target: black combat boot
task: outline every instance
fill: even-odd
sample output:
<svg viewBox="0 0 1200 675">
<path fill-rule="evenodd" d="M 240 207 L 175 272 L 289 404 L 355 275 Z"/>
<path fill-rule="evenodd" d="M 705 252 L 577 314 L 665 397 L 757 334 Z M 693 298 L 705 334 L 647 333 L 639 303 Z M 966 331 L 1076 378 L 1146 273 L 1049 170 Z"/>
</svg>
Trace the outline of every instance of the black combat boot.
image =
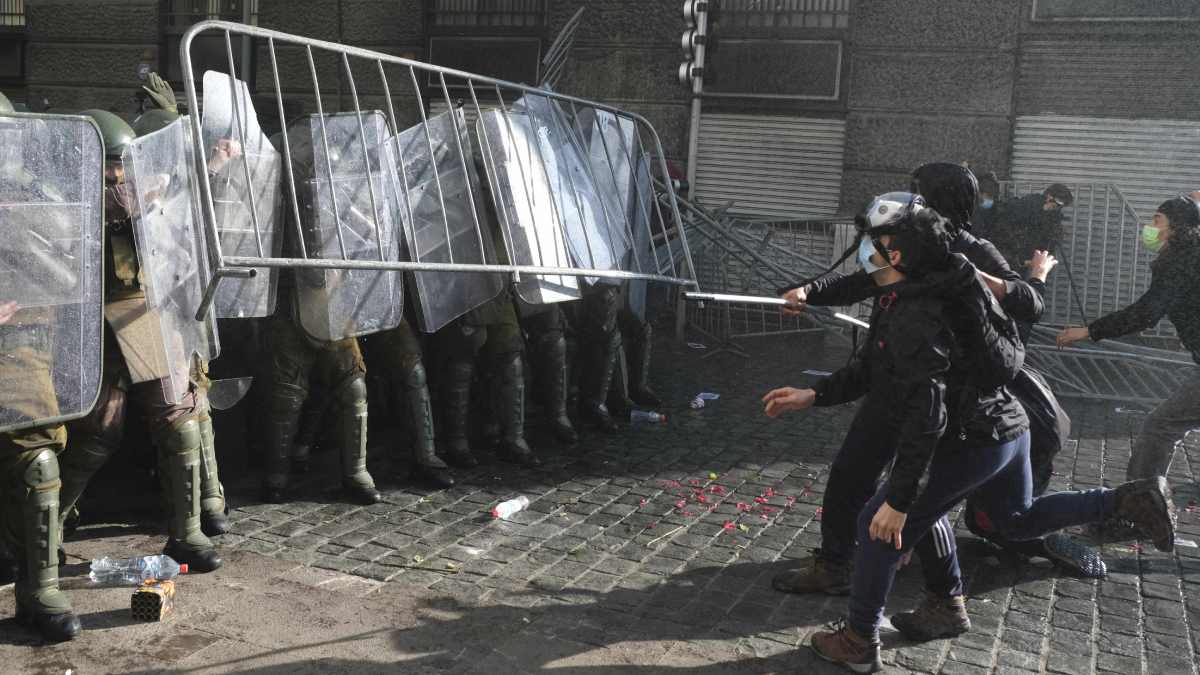
<svg viewBox="0 0 1200 675">
<path fill-rule="evenodd" d="M 59 512 L 59 493 L 60 471 L 55 453 L 49 449 L 24 451 L 19 467 L 20 474 L 9 479 L 20 483 L 13 495 L 21 504 L 6 503 L 5 508 L 20 509 L 21 537 L 19 542 L 9 540 L 10 547 L 23 549 L 18 558 L 17 578 L 15 582 L 16 617 L 19 623 L 36 631 L 48 642 L 69 641 L 79 634 L 81 627 L 68 599 L 58 586 L 58 554 L 61 544 L 61 522 Z"/>
<path fill-rule="evenodd" d="M 293 444 L 304 403 L 307 397 L 307 391 L 303 388 L 287 382 L 273 381 L 270 395 L 271 403 L 264 456 L 265 474 L 262 490 L 262 501 L 269 503 L 285 503 L 288 499 L 288 488 L 291 466 Z"/>
<path fill-rule="evenodd" d="M 605 403 L 612 380 L 620 342 L 619 332 L 614 329 L 607 341 L 591 344 L 585 352 L 590 358 L 585 362 L 583 374 L 585 384 L 580 394 L 583 419 L 602 433 L 613 434 L 620 432 L 620 427 L 611 416 Z"/>
<path fill-rule="evenodd" d="M 341 445 L 342 486 L 344 491 L 352 501 L 365 505 L 370 505 L 382 501 L 382 496 L 376 488 L 373 479 L 367 469 L 367 451 L 368 407 L 366 396 L 366 385 L 363 377 L 357 376 L 345 383 L 338 391 L 339 401 L 342 410 L 341 423 Z"/>
<path fill-rule="evenodd" d="M 633 338 L 630 344 L 626 345 L 625 354 L 627 359 L 629 374 L 629 383 L 628 396 L 637 404 L 644 407 L 655 408 L 662 406 L 662 400 L 649 386 L 649 376 L 653 337 L 652 326 L 648 323 L 640 323 L 641 329 Z"/>
<path fill-rule="evenodd" d="M 475 468 L 479 463 L 472 453 L 468 439 L 469 420 L 471 397 L 471 387 L 474 369 L 472 360 L 453 360 L 447 364 L 443 386 L 443 424 L 441 432 L 443 458 L 452 466 L 463 469 Z"/>
<path fill-rule="evenodd" d="M 188 564 L 190 572 L 201 573 L 214 571 L 221 566 L 222 561 L 211 541 L 201 530 L 201 489 L 200 448 L 201 442 L 199 424 L 195 419 L 183 419 L 177 421 L 157 436 L 155 444 L 159 460 L 159 473 L 167 508 L 169 538 L 163 552 L 177 562 Z"/>
<path fill-rule="evenodd" d="M 501 427 L 501 439 L 498 452 L 502 459 L 529 467 L 541 466 L 541 462 L 528 445 L 524 437 L 524 407 L 525 385 L 522 356 L 519 351 L 500 356 L 497 365 L 498 392 L 497 403 L 497 417 Z"/>
<path fill-rule="evenodd" d="M 222 535 L 229 531 L 230 525 L 227 517 L 228 511 L 222 483 L 220 482 L 215 449 L 215 439 L 210 411 L 206 407 L 199 420 L 201 447 L 200 457 L 201 463 L 201 528 L 204 534 L 209 537 Z"/>
<path fill-rule="evenodd" d="M 538 342 L 538 354 L 534 357 L 542 359 L 539 364 L 544 384 L 544 405 L 553 435 L 562 443 L 573 445 L 578 442 L 578 435 L 567 413 L 568 385 L 568 374 L 566 354 L 566 339 L 559 333 L 553 338 Z"/>
<path fill-rule="evenodd" d="M 448 488 L 454 485 L 455 481 L 448 465 L 436 455 L 435 449 L 434 428 L 429 391 L 424 366 L 418 361 L 405 375 L 404 382 L 403 416 L 409 429 L 416 477 L 438 488 Z"/>
</svg>

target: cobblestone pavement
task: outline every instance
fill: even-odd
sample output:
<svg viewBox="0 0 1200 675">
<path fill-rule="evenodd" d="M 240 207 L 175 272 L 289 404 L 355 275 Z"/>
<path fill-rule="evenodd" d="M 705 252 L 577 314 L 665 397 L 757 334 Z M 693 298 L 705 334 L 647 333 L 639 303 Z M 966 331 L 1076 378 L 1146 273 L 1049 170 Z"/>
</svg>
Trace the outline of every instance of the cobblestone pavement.
<svg viewBox="0 0 1200 675">
<path fill-rule="evenodd" d="M 787 596 L 771 590 L 769 579 L 818 544 L 821 496 L 829 463 L 851 418 L 852 408 L 823 409 L 772 421 L 762 415 L 759 399 L 769 388 L 813 379 L 804 369 L 832 370 L 845 358 L 846 347 L 834 338 L 806 337 L 752 341 L 749 360 L 726 354 L 702 360 L 707 352 L 659 342 L 654 379 L 668 403 L 668 424 L 636 427 L 612 438 L 589 434 L 577 448 L 561 451 L 535 432 L 532 437 L 547 465 L 529 472 L 490 459 L 451 490 L 429 492 L 380 480 L 386 502 L 366 508 L 340 503 L 332 486 L 334 456 L 317 456 L 317 469 L 297 487 L 297 502 L 275 506 L 255 503 L 255 481 L 233 486 L 234 530 L 218 543 L 233 555 L 252 553 L 358 576 L 387 588 L 421 593 L 412 628 L 397 631 L 392 642 L 408 668 L 497 673 L 552 669 L 556 672 L 833 672 L 804 646 L 810 633 L 844 612 L 845 598 Z M 887 634 L 884 659 L 895 672 L 993 673 L 1194 673 L 1197 642 L 1192 627 L 1200 614 L 1200 533 L 1193 468 L 1200 460 L 1200 444 L 1175 461 L 1172 477 L 1181 507 L 1180 544 L 1173 556 L 1126 545 L 1103 548 L 1110 575 L 1100 582 L 1065 577 L 1044 561 L 1023 562 L 986 549 L 962 529 L 960 539 L 973 631 L 957 640 L 914 645 Z M 1069 403 L 1078 441 L 1060 454 L 1054 488 L 1083 488 L 1120 482 L 1141 414 L 1106 403 Z M 887 613 L 913 607 L 921 592 L 916 564 L 902 571 Z M 486 513 L 500 500 L 527 494 L 532 506 L 505 523 Z M 690 411 L 685 403 L 702 390 L 722 394 L 704 410 Z M 388 474 L 383 464 L 373 467 L 378 478 Z"/>
</svg>

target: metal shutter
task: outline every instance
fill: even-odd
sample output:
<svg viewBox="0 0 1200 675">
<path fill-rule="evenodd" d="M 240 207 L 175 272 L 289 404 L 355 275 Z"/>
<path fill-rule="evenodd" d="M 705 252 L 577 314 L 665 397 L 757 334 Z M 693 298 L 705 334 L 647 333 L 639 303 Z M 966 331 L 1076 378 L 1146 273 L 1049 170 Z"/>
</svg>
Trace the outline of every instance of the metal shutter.
<svg viewBox="0 0 1200 675">
<path fill-rule="evenodd" d="M 1147 252 L 1140 245 L 1140 225 L 1149 221 L 1159 203 L 1180 193 L 1200 189 L 1200 122 L 1079 117 L 1043 115 L 1017 117 L 1011 176 L 1023 189 L 1040 190 L 1053 181 L 1068 184 L 1077 193 L 1074 207 L 1066 210 L 1064 250 L 1090 320 L 1131 303 L 1146 289 L 1149 279 Z M 1062 268 L 1052 275 L 1050 304 L 1045 320 L 1049 323 L 1079 323 L 1078 313 L 1068 309 L 1068 281 Z M 1094 195 L 1089 184 L 1112 183 L 1128 202 L 1133 211 L 1122 210 L 1118 194 L 1096 186 Z"/>
<path fill-rule="evenodd" d="M 789 220 L 830 216 L 836 213 L 839 203 L 843 165 L 845 120 L 732 114 L 704 114 L 701 119 L 694 194 L 705 204 L 713 208 L 734 200 L 730 213 L 765 220 Z"/>
</svg>

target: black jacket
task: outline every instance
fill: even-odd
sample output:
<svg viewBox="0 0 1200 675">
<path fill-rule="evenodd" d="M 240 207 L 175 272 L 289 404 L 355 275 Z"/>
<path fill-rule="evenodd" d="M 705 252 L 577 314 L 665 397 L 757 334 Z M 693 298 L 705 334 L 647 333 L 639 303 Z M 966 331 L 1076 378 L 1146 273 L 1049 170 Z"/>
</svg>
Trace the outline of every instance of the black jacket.
<svg viewBox="0 0 1200 675">
<path fill-rule="evenodd" d="M 1012 269 L 994 245 L 987 240 L 977 237 L 966 231 L 960 231 L 951 245 L 951 252 L 962 254 L 979 270 L 1003 280 L 1006 285 L 1006 296 L 1001 303 L 1002 308 L 1021 325 L 1022 337 L 1026 338 L 1031 327 L 1040 320 L 1044 310 L 1044 283 L 1036 279 L 1026 281 Z M 815 306 L 842 306 L 855 304 L 876 295 L 879 289 L 866 272 L 860 270 L 850 274 L 834 272 L 820 278 L 808 285 L 807 302 Z"/>
<path fill-rule="evenodd" d="M 1063 235 L 1062 221 L 1063 215 L 1061 209 L 1047 210 L 1043 208 L 1045 197 L 1042 193 L 1036 193 L 997 203 L 989 223 L 977 223 L 979 235 L 988 239 L 1010 260 L 1020 262 L 1028 259 L 1035 249 L 1057 251 Z"/>
<path fill-rule="evenodd" d="M 945 378 L 950 368 L 953 335 L 943 319 L 943 303 L 926 288 L 902 282 L 885 288 L 874 304 L 866 343 L 849 364 L 816 385 L 816 406 L 831 406 L 853 401 L 865 395 L 876 410 L 884 411 L 888 418 L 877 421 L 895 430 L 897 453 L 889 485 L 888 504 L 900 511 L 906 511 L 917 497 L 921 479 L 947 426 Z"/>
<path fill-rule="evenodd" d="M 1154 327 L 1165 315 L 1173 323 L 1183 345 L 1190 350 L 1195 361 L 1200 364 L 1200 246 L 1190 242 L 1173 249 L 1170 243 L 1151 264 L 1151 286 L 1135 303 L 1118 311 L 1100 318 L 1090 324 L 1089 333 L 1092 339 L 1097 341 L 1135 333 Z"/>
<path fill-rule="evenodd" d="M 928 371 L 931 357 L 910 346 L 909 341 L 927 340 L 940 356 L 943 351 L 949 362 L 938 378 L 941 424 L 938 439 L 948 429 L 946 452 L 972 446 L 992 445 L 1014 439 L 1030 427 L 1023 408 L 1005 387 L 979 388 L 970 381 L 975 356 L 961 347 L 951 328 L 956 319 L 950 298 L 962 298 L 964 284 L 977 283 L 975 268 L 960 256 L 954 256 L 952 267 L 921 279 L 881 289 L 864 273 L 825 276 L 809 286 L 809 301 L 820 305 L 827 301 L 858 302 L 863 291 L 876 295 L 867 341 L 848 367 L 818 384 L 816 405 L 827 406 L 848 402 L 869 392 L 868 398 L 901 416 L 891 418 L 897 429 L 897 459 L 892 471 L 893 493 L 889 494 L 888 503 L 903 512 L 915 497 L 929 457 L 920 458 L 925 446 L 912 438 L 910 415 L 929 416 L 912 410 L 928 410 L 929 400 L 925 391 L 888 385 L 870 386 L 869 374 L 885 380 L 889 371 L 911 379 L 906 373 Z M 883 362 L 911 361 L 877 373 L 863 366 L 871 363 L 872 356 L 886 347 L 896 330 L 907 332 L 898 344 L 899 351 L 892 351 Z M 924 314 L 910 308 L 898 319 L 888 312 L 896 299 L 912 298 Z M 1040 311 L 1040 297 L 1031 292 L 1030 296 L 1014 295 L 1026 302 L 1038 299 L 1034 306 Z M 900 456 L 907 452 L 911 457 L 902 463 Z M 876 331 L 876 321 L 888 321 Z M 863 280 L 872 285 L 870 290 L 861 285 Z M 926 428 L 932 428 L 933 422 L 925 419 Z"/>
</svg>

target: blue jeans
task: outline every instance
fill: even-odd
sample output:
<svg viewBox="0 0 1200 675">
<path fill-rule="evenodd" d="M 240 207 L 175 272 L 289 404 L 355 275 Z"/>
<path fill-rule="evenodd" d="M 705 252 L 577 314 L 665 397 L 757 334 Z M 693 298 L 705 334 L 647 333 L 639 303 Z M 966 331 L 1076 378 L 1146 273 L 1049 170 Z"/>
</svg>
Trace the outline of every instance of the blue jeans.
<svg viewBox="0 0 1200 675">
<path fill-rule="evenodd" d="M 1014 441 L 988 446 L 965 446 L 957 442 L 943 442 L 933 457 L 926 487 L 909 510 L 901 536 L 903 549 L 898 551 L 892 543 L 872 540 L 869 534 L 870 523 L 887 495 L 887 485 L 882 486 L 858 516 L 858 541 L 849 606 L 849 624 L 859 634 L 876 640 L 887 597 L 893 584 L 897 563 L 904 552 L 913 548 L 934 524 L 969 494 L 974 493 L 973 499 L 991 518 L 998 531 L 1013 539 L 1031 539 L 1066 527 L 1104 520 L 1115 508 L 1115 490 L 1102 488 L 1079 492 L 1060 492 L 1033 499 L 1029 452 L 1029 434 L 1025 433 Z M 961 583 L 953 536 L 944 543 L 950 547 L 946 572 Z"/>
</svg>

